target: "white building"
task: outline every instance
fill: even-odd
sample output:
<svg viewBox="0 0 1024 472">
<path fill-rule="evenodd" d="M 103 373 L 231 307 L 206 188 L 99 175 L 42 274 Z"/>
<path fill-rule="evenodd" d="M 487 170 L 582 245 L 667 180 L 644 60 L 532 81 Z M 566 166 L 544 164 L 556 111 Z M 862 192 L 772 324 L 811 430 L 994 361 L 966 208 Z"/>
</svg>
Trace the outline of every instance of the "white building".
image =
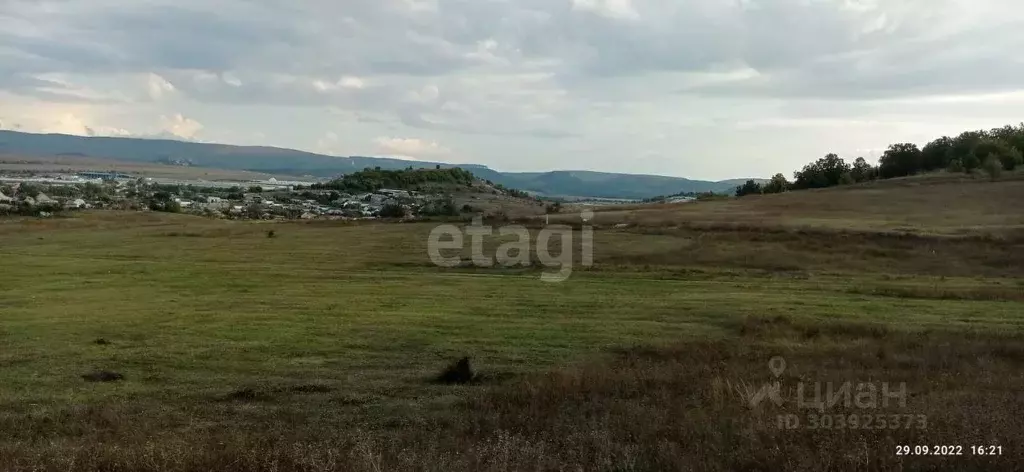
<svg viewBox="0 0 1024 472">
<path fill-rule="evenodd" d="M 67 208 L 76 209 L 86 209 L 90 207 L 90 205 L 82 199 L 80 198 L 72 201 L 69 201 L 66 205 Z"/>
</svg>

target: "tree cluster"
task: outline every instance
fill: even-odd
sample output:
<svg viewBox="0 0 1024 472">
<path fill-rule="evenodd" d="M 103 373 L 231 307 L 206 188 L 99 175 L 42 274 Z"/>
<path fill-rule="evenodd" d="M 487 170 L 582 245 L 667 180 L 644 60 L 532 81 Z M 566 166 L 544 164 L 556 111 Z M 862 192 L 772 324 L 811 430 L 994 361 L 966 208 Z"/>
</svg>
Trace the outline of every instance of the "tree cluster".
<svg viewBox="0 0 1024 472">
<path fill-rule="evenodd" d="M 409 190 L 417 190 L 425 186 L 471 186 L 474 180 L 473 174 L 460 168 L 434 169 L 417 169 L 409 168 L 402 170 L 383 170 L 378 167 L 373 169 L 367 168 L 362 171 L 345 175 L 339 178 L 323 184 L 315 184 L 310 187 L 317 190 L 328 189 L 349 193 L 372 192 L 386 188 Z"/>
<path fill-rule="evenodd" d="M 944 136 L 930 142 L 921 148 L 911 143 L 891 144 L 880 158 L 877 167 L 870 164 L 862 157 L 858 157 L 851 165 L 835 154 L 829 154 L 805 166 L 794 174 L 794 181 L 790 182 L 781 174 L 777 174 L 768 182 L 763 184 L 750 180 L 736 188 L 736 196 L 770 193 L 845 185 L 873 180 L 894 178 L 941 170 L 971 173 L 981 170 L 996 179 L 1004 170 L 1010 171 L 1024 165 L 1024 122 L 1017 126 L 1009 125 L 987 131 L 967 131 L 955 137 Z"/>
<path fill-rule="evenodd" d="M 452 196 L 446 196 L 429 203 L 420 208 L 418 213 L 423 216 L 457 216 L 461 214 Z"/>
<path fill-rule="evenodd" d="M 161 190 L 156 192 L 148 199 L 146 203 L 150 210 L 171 213 L 181 213 L 181 207 L 179 203 L 174 200 L 171 193 L 166 191 Z"/>
<path fill-rule="evenodd" d="M 644 203 L 662 203 L 671 198 L 682 197 L 688 197 L 700 200 L 701 199 L 705 199 L 717 196 L 714 192 L 691 192 L 681 192 L 669 195 L 663 195 L 647 198 L 640 200 Z"/>
</svg>

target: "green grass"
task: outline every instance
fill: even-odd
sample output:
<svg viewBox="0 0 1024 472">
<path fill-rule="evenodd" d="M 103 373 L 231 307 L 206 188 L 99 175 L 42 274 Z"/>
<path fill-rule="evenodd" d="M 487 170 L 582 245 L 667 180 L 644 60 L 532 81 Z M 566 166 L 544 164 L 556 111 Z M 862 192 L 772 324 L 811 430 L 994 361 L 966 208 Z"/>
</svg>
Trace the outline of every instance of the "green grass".
<svg viewBox="0 0 1024 472">
<path fill-rule="evenodd" d="M 702 251 L 692 250 L 693 232 L 651 234 L 623 231 L 598 231 L 594 268 L 579 270 L 562 284 L 540 282 L 538 270 L 443 269 L 430 266 L 424 246 L 431 224 L 251 223 L 207 220 L 188 216 L 99 212 L 65 220 L 0 222 L 0 343 L 0 431 L 0 441 L 22 465 L 44 460 L 30 455 L 56 447 L 58 457 L 98 445 L 128 441 L 181 446 L 182 437 L 229 437 L 240 448 L 274 449 L 245 442 L 261 431 L 300 439 L 329 427 L 340 437 L 389 436 L 398 425 L 433 429 L 449 423 L 464 402 L 477 398 L 475 387 L 439 386 L 427 381 L 452 359 L 469 354 L 480 371 L 524 383 L 538 373 L 600 359 L 608 353 L 643 346 L 647 349 L 711 342 L 733 345 L 750 333 L 736 328 L 753 319 L 784 319 L 807 328 L 780 344 L 817 352 L 843 343 L 828 337 L 828 326 L 879 326 L 909 338 L 934 331 L 968 333 L 982 338 L 1022 334 L 1023 291 L 1015 268 L 989 264 L 986 258 L 959 256 L 1013 250 L 992 241 L 932 242 L 957 262 L 952 271 L 903 241 L 883 237 L 805 244 L 831 235 L 789 233 L 768 237 L 752 232 L 711 231 L 701 238 Z M 125 374 L 123 383 L 86 383 L 80 376 L 99 368 Z M 799 257 L 794 267 L 777 267 L 780 247 Z M 231 395 L 246 388 L 263 396 L 252 401 L 231 401 Z M 850 262 L 867 250 L 882 251 L 866 264 Z M 187 461 L 166 466 L 187 470 Z"/>
</svg>

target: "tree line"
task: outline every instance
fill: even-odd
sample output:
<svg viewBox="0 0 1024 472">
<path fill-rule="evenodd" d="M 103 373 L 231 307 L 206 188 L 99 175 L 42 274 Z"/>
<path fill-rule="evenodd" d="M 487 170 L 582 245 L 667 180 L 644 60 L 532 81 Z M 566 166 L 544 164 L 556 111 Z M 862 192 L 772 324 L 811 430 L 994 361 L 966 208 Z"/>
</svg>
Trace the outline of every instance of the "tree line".
<svg viewBox="0 0 1024 472">
<path fill-rule="evenodd" d="M 727 197 L 727 195 L 710 191 L 702 192 L 687 191 L 669 195 L 661 195 L 642 199 L 641 203 L 663 203 L 671 198 L 682 197 L 688 197 L 697 200 L 712 200 Z"/>
<path fill-rule="evenodd" d="M 783 174 L 777 174 L 764 184 L 751 180 L 736 188 L 736 196 L 756 194 L 780 193 L 786 191 L 828 187 L 882 179 L 901 177 L 940 170 L 958 173 L 972 173 L 983 171 L 996 179 L 1003 170 L 1011 171 L 1024 164 L 1024 122 L 1016 126 L 1009 125 L 991 130 L 966 131 L 955 137 L 944 136 L 930 142 L 920 149 L 914 143 L 900 143 L 890 145 L 880 158 L 877 165 L 870 164 L 862 157 L 858 157 L 851 165 L 832 152 L 794 172 L 794 181 L 790 182 Z"/>
</svg>

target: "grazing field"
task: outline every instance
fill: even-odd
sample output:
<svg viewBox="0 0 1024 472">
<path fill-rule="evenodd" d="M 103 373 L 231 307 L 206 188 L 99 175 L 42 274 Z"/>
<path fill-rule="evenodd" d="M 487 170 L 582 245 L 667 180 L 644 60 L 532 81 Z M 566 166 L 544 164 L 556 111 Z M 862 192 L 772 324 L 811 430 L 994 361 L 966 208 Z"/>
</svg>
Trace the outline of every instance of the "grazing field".
<svg viewBox="0 0 1024 472">
<path fill-rule="evenodd" d="M 727 202 L 597 213 L 592 267 L 577 267 L 565 283 L 542 283 L 541 268 L 440 268 L 431 264 L 425 246 L 434 223 L 242 222 L 150 213 L 91 212 L 69 218 L 0 220 L 0 470 L 618 470 L 1016 470 L 1024 457 L 1024 437 L 1016 421 L 1024 411 L 1024 238 L 1020 233 L 1020 180 L 907 184 L 780 195 L 793 210 L 771 203 L 772 196 Z M 882 386 L 891 391 L 818 411 L 793 403 L 794 388 L 825 383 Z M 479 375 L 471 382 L 454 386 L 433 381 L 443 367 L 466 355 Z M 978 198 L 951 198 L 925 212 L 913 195 L 970 185 Z M 961 446 L 961 456 L 898 455 L 899 446 Z M 909 216 L 895 224 L 892 208 L 854 192 L 879 192 L 902 201 Z M 787 402 L 750 405 L 755 391 L 778 381 Z M 852 200 L 865 204 L 831 213 L 815 208 Z M 721 211 L 761 216 L 728 225 Z M 975 455 L 972 446 L 1000 446 L 998 457 Z M 768 367 L 775 355 L 786 360 L 784 372 Z M 780 418 L 795 418 L 800 426 L 783 428 Z M 902 404 L 893 400 L 893 391 L 905 391 Z"/>
</svg>

